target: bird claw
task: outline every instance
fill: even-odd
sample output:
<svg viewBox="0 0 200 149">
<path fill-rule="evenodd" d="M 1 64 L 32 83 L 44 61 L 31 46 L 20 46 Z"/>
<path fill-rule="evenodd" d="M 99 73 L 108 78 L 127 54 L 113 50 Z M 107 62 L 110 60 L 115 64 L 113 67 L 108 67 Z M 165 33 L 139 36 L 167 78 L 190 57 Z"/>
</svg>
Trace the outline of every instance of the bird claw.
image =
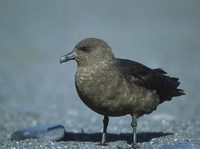
<svg viewBox="0 0 200 149">
<path fill-rule="evenodd" d="M 97 145 L 102 146 L 106 146 L 109 145 L 105 142 L 101 142 Z"/>
<path fill-rule="evenodd" d="M 140 148 L 138 144 L 132 144 L 131 148 L 136 149 Z"/>
</svg>

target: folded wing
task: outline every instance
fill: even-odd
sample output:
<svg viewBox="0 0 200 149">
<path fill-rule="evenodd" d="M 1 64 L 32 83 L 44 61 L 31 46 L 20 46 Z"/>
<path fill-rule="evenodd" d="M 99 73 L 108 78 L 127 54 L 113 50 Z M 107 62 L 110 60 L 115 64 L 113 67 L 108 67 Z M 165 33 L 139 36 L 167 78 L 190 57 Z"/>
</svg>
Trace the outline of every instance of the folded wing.
<svg viewBox="0 0 200 149">
<path fill-rule="evenodd" d="M 155 69 L 151 69 L 142 64 L 141 64 L 137 62 L 125 59 L 120 59 L 118 58 L 117 60 L 120 70 L 126 78 L 131 83 L 133 83 L 139 86 L 146 88 L 150 90 L 155 90 L 159 96 L 160 98 L 160 103 L 161 103 L 167 100 L 171 100 L 173 98 L 171 97 L 183 95 L 185 94 L 183 90 L 179 89 L 178 88 L 178 87 L 180 83 L 178 78 L 171 77 L 166 75 L 167 73 L 163 70 L 160 68 Z"/>
</svg>

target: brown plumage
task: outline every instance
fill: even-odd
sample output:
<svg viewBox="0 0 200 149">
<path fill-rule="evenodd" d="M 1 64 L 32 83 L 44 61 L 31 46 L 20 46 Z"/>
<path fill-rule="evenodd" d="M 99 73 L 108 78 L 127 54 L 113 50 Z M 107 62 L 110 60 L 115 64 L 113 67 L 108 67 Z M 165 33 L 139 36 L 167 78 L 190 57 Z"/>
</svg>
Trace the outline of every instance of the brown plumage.
<svg viewBox="0 0 200 149">
<path fill-rule="evenodd" d="M 100 39 L 94 38 L 89 38 L 81 41 L 76 45 L 72 52 L 61 57 L 60 62 L 61 63 L 65 62 L 72 59 L 76 60 L 78 65 L 75 80 L 76 88 L 80 98 L 87 106 L 96 112 L 104 116 L 104 127 L 102 139 L 102 143 L 105 143 L 106 137 L 106 131 L 108 123 L 108 116 L 122 116 L 128 114 L 132 115 L 133 139 L 133 146 L 136 146 L 136 135 L 137 117 L 150 113 L 155 110 L 158 105 L 163 102 L 167 100 L 171 100 L 175 96 L 185 95 L 184 94 L 183 90 L 177 88 L 180 84 L 177 78 L 167 76 L 165 71 L 160 68 L 155 69 L 151 69 L 137 62 L 129 60 L 117 58 L 116 59 L 111 49 L 108 44 L 104 41 Z"/>
<path fill-rule="evenodd" d="M 172 98 L 173 97 L 182 95 L 186 94 L 183 91 L 183 90 L 176 88 L 178 87 L 180 83 L 178 78 L 171 77 L 166 75 L 167 73 L 163 70 L 160 68 L 155 69 L 151 69 L 137 62 L 131 60 L 123 59 L 117 59 L 117 60 L 119 67 L 124 74 L 128 80 L 133 80 L 131 81 L 139 86 L 147 88 L 151 90 L 156 90 L 156 91 L 159 96 L 160 103 L 161 103 L 167 100 L 171 100 Z"/>
</svg>

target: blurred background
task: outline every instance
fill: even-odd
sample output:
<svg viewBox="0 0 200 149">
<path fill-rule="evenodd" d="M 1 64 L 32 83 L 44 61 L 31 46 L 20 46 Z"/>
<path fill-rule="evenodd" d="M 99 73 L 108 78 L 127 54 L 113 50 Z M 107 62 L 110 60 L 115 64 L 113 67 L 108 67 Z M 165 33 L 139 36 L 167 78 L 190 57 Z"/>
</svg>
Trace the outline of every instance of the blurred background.
<svg viewBox="0 0 200 149">
<path fill-rule="evenodd" d="M 74 83 L 74 77 L 76 69 L 76 63 L 71 61 L 62 65 L 59 64 L 59 60 L 62 55 L 71 51 L 77 42 L 88 37 L 95 37 L 104 39 L 112 48 L 116 57 L 126 58 L 134 60 L 144 64 L 151 68 L 162 67 L 170 76 L 179 77 L 181 82 L 180 88 L 184 89 L 186 95 L 175 98 L 171 102 L 166 102 L 159 106 L 157 110 L 151 114 L 140 119 L 139 129 L 143 131 L 149 131 L 148 123 L 144 128 L 142 124 L 146 121 L 154 121 L 186 119 L 191 119 L 195 120 L 200 112 L 199 108 L 200 104 L 199 99 L 200 71 L 199 67 L 200 61 L 200 1 L 198 0 L 148 0 L 136 1 L 126 0 L 122 1 L 118 0 L 103 0 L 99 1 L 95 0 L 33 0 L 0 0 L 0 118 L 1 129 L 10 128 L 16 129 L 26 127 L 40 123 L 62 123 L 69 131 L 78 132 L 83 130 L 87 132 L 97 132 L 101 130 L 102 126 L 102 117 L 85 106 L 79 98 L 76 91 Z M 109 131 L 114 132 L 131 132 L 130 122 L 131 120 L 129 116 L 111 119 L 109 127 Z"/>
</svg>

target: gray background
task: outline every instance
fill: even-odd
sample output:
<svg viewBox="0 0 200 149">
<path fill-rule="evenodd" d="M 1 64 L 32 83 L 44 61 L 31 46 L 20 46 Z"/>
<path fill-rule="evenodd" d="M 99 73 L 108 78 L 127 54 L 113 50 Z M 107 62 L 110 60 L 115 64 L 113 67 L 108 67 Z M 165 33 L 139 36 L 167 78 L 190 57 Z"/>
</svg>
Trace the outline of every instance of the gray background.
<svg viewBox="0 0 200 149">
<path fill-rule="evenodd" d="M 200 72 L 199 65 L 200 61 L 199 57 L 200 39 L 200 0 L 146 0 L 136 1 L 126 0 L 122 1 L 118 0 L 83 0 L 15 0 L 0 0 L 0 104 L 0 109 L 1 115 L 0 126 L 2 130 L 7 130 L 8 134 L 17 129 L 43 123 L 60 123 L 64 125 L 68 131 L 79 132 L 83 130 L 86 132 L 100 132 L 102 125 L 102 117 L 87 108 L 80 100 L 76 92 L 74 82 L 74 77 L 76 69 L 76 62 L 70 62 L 63 65 L 59 65 L 59 60 L 62 55 L 70 52 L 78 41 L 88 37 L 96 37 L 104 39 L 112 48 L 116 57 L 128 58 L 142 63 L 152 68 L 162 67 L 169 75 L 179 77 L 181 82 L 180 88 L 184 89 L 186 96 L 179 97 L 170 102 L 166 102 L 159 106 L 157 110 L 150 115 L 142 117 L 139 121 L 139 131 L 156 131 L 159 126 L 152 125 L 156 128 L 145 125 L 145 121 L 155 121 L 159 122 L 163 121 L 194 120 L 199 119 L 200 110 L 199 93 L 200 82 L 199 79 Z M 108 131 L 114 133 L 127 132 L 131 132 L 130 121 L 130 116 L 111 119 Z"/>
</svg>

